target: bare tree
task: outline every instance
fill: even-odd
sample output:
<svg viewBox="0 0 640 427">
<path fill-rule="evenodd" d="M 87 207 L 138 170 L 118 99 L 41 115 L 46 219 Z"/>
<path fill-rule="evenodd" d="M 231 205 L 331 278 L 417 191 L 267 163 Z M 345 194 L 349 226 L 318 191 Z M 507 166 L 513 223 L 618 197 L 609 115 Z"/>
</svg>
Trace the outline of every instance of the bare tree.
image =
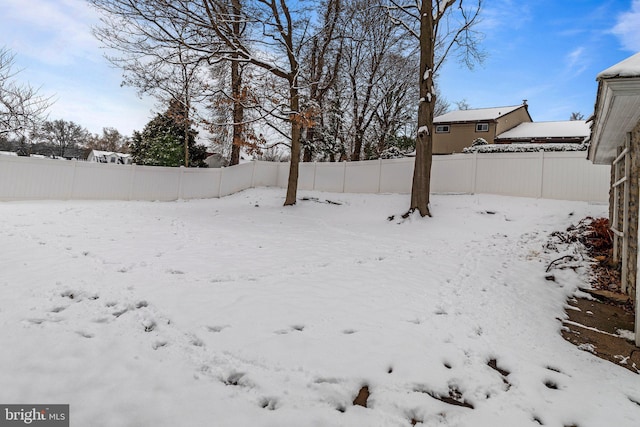
<svg viewBox="0 0 640 427">
<path fill-rule="evenodd" d="M 28 130 L 34 127 L 45 119 L 45 114 L 52 103 L 51 98 L 42 97 L 38 94 L 38 90 L 27 84 L 22 84 L 16 81 L 16 76 L 21 70 L 14 70 L 14 61 L 15 55 L 9 50 L 5 48 L 0 48 L 0 136 L 4 136 L 12 134 L 23 134 Z"/>
<path fill-rule="evenodd" d="M 398 72 L 397 67 L 405 65 L 410 66 L 410 62 L 393 63 L 392 57 L 403 57 L 402 53 L 409 50 L 407 45 L 408 35 L 387 19 L 386 11 L 378 7 L 372 7 L 369 1 L 353 0 L 349 3 L 349 13 L 345 18 L 347 29 L 345 33 L 344 49 L 345 73 L 349 82 L 351 110 L 350 114 L 353 143 L 351 153 L 351 160 L 356 161 L 361 159 L 366 134 L 376 116 L 376 112 L 386 95 L 385 90 L 394 90 L 394 85 L 388 86 L 383 83 L 391 74 L 398 76 L 403 72 Z"/>
<path fill-rule="evenodd" d="M 442 96 L 436 81 L 434 84 L 436 93 L 436 98 L 434 110 L 434 117 L 437 117 L 446 113 L 450 110 L 451 104 Z"/>
<path fill-rule="evenodd" d="M 324 124 L 324 117 L 325 99 L 338 78 L 343 52 L 343 31 L 338 28 L 340 24 L 340 18 L 343 12 L 343 0 L 324 0 L 321 6 L 321 20 L 310 42 L 305 55 L 306 59 L 302 66 L 302 79 L 308 89 L 308 97 L 307 114 L 309 118 L 307 122 L 303 162 L 311 161 L 315 147 L 323 138 L 322 131 Z"/>
<path fill-rule="evenodd" d="M 469 103 L 468 103 L 466 99 L 461 99 L 463 100 L 457 101 L 455 102 L 456 106 L 457 106 L 458 110 L 467 110 L 471 109 L 471 107 Z"/>
<path fill-rule="evenodd" d="M 115 51 L 118 55 L 108 55 L 107 59 L 124 71 L 123 85 L 132 86 L 138 89 L 139 94 L 149 94 L 158 99 L 160 105 L 179 105 L 178 118 L 187 129 L 193 124 L 197 111 L 195 104 L 203 100 L 207 95 L 208 86 L 204 79 L 206 72 L 202 67 L 215 53 L 216 44 L 208 37 L 199 32 L 188 22 L 169 10 L 161 7 L 160 3 L 148 0 L 89 0 L 102 14 L 101 25 L 93 29 L 94 35 L 107 47 Z M 189 167 L 189 141 L 185 135 L 184 146 L 184 165 Z"/>
<path fill-rule="evenodd" d="M 458 59 L 470 67 L 483 59 L 483 54 L 479 48 L 480 35 L 473 28 L 478 22 L 483 0 L 410 0 L 406 2 L 398 0 L 388 0 L 387 6 L 391 20 L 396 24 L 402 27 L 418 41 L 420 62 L 419 75 L 420 96 L 418 110 L 418 126 L 415 163 L 411 196 L 410 211 L 418 210 L 421 216 L 430 216 L 429 203 L 430 179 L 432 160 L 432 140 L 434 111 L 436 100 L 436 91 L 434 85 L 434 77 L 446 59 L 454 52 L 458 54 Z"/>
<path fill-rule="evenodd" d="M 186 11 L 193 21 L 199 21 L 203 28 L 209 28 L 226 47 L 223 57 L 233 62 L 246 62 L 286 82 L 288 94 L 286 105 L 280 105 L 278 109 L 273 111 L 275 115 L 287 120 L 290 127 L 291 159 L 285 205 L 294 205 L 296 201 L 298 174 L 301 149 L 301 132 L 305 118 L 300 109 L 300 60 L 302 48 L 310 36 L 311 14 L 301 2 L 288 2 L 284 0 L 256 0 L 248 2 L 241 10 L 230 8 L 228 2 L 213 0 L 200 0 L 205 14 L 201 14 L 193 7 Z M 245 35 L 240 37 L 233 27 L 238 21 L 246 23 L 249 27 Z"/>
<path fill-rule="evenodd" d="M 129 151 L 127 146 L 129 139 L 128 137 L 122 135 L 116 128 L 106 127 L 102 131 L 102 135 L 98 135 L 96 134 L 88 136 L 87 141 L 87 149 L 92 150 L 97 150 L 115 152 L 120 152 L 125 153 Z"/>
<path fill-rule="evenodd" d="M 305 118 L 300 109 L 300 58 L 303 47 L 311 35 L 311 21 L 313 15 L 303 2 L 280 0 L 113 0 L 89 0 L 94 4 L 108 7 L 110 11 L 125 16 L 129 13 L 145 16 L 146 21 L 153 24 L 164 19 L 188 29 L 186 40 L 203 37 L 215 45 L 214 51 L 209 44 L 188 43 L 188 48 L 206 56 L 209 61 L 228 61 L 232 64 L 249 64 L 287 83 L 287 101 L 271 111 L 272 115 L 286 120 L 290 128 L 291 152 L 290 174 L 285 205 L 295 204 L 296 200 L 301 131 Z M 233 78 L 240 74 L 232 70 L 232 91 L 235 98 L 241 88 Z M 176 36 L 167 36 L 169 43 L 176 43 Z M 240 123 L 234 116 L 234 124 Z"/>
<path fill-rule="evenodd" d="M 56 156 L 64 157 L 67 150 L 78 146 L 86 141 L 89 135 L 87 130 L 80 125 L 70 121 L 60 120 L 48 121 L 44 122 L 38 130 L 36 134 L 38 139 L 44 142 L 55 146 L 57 150 Z"/>
<path fill-rule="evenodd" d="M 584 120 L 584 115 L 580 112 L 572 112 L 569 120 L 571 121 L 575 121 Z"/>
<path fill-rule="evenodd" d="M 417 65 L 413 58 L 395 54 L 390 54 L 387 61 L 393 72 L 386 73 L 378 85 L 381 96 L 374 114 L 374 121 L 373 126 L 374 134 L 365 145 L 365 153 L 369 153 L 368 158 L 378 158 L 381 152 L 388 148 L 387 143 L 393 138 L 409 123 L 415 124 L 416 103 L 410 102 L 417 97 L 417 88 L 414 81 Z M 372 146 L 373 141 L 377 141 L 376 146 Z"/>
</svg>

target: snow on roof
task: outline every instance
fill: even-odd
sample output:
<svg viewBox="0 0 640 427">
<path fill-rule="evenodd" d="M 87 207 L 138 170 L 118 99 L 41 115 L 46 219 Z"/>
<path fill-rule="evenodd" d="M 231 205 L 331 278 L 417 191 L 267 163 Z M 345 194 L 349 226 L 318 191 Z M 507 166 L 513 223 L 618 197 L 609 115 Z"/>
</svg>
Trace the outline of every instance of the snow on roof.
<svg viewBox="0 0 640 427">
<path fill-rule="evenodd" d="M 586 151 L 588 147 L 587 143 L 583 142 L 579 144 L 569 143 L 530 143 L 502 144 L 491 144 L 468 147 L 463 149 L 463 153 L 512 153 L 535 152 L 549 152 Z"/>
<path fill-rule="evenodd" d="M 592 130 L 589 158 L 596 164 L 609 164 L 617 157 L 617 149 L 624 144 L 627 132 L 631 132 L 640 119 L 640 52 L 599 73 L 597 77 L 598 87 Z"/>
<path fill-rule="evenodd" d="M 539 122 L 525 122 L 518 125 L 510 130 L 500 134 L 496 139 L 500 139 L 507 138 L 511 139 L 550 138 L 583 137 L 590 136 L 590 128 L 585 121 L 579 119 L 574 121 L 561 121 Z"/>
<path fill-rule="evenodd" d="M 130 156 L 130 154 L 121 153 L 117 152 L 104 151 L 100 150 L 92 150 L 92 154 L 93 153 L 95 157 L 101 156 L 105 156 L 107 157 L 113 155 L 115 155 L 121 157 L 125 157 L 125 158 Z"/>
<path fill-rule="evenodd" d="M 640 53 L 636 53 L 636 54 L 612 66 L 598 74 L 597 80 L 613 78 L 620 77 L 640 77 Z"/>
<path fill-rule="evenodd" d="M 499 107 L 485 108 L 453 111 L 434 118 L 434 123 L 447 122 L 474 122 L 486 120 L 494 120 L 524 106 L 524 104 L 519 104 L 521 105 Z"/>
</svg>

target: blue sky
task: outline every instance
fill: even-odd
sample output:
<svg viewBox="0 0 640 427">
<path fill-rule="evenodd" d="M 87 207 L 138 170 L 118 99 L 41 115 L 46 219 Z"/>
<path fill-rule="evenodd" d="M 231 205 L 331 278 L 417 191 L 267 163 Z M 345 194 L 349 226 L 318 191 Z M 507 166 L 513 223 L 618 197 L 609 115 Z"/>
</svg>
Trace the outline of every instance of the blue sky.
<svg viewBox="0 0 640 427">
<path fill-rule="evenodd" d="M 598 73 L 633 54 L 640 51 L 640 0 L 525 0 L 486 0 L 480 28 L 485 35 L 483 45 L 488 55 L 484 63 L 470 70 L 454 61 L 449 61 L 440 72 L 440 83 L 443 96 L 455 107 L 454 102 L 464 99 L 473 108 L 516 105 L 527 99 L 533 121 L 568 120 L 572 112 L 581 112 L 587 119 L 593 112 L 597 87 L 595 79 Z"/>
<path fill-rule="evenodd" d="M 597 86 L 594 78 L 599 72 L 640 50 L 640 0 L 486 0 L 479 29 L 486 35 L 482 45 L 488 55 L 485 62 L 470 71 L 451 59 L 440 72 L 440 85 L 443 96 L 455 107 L 454 101 L 465 100 L 473 108 L 515 105 L 527 99 L 533 121 L 567 120 L 572 112 L 577 111 L 588 117 L 593 111 Z M 113 68 L 103 57 L 104 52 L 91 34 L 90 27 L 97 23 L 97 14 L 82 0 L 1 0 L 0 5 L 0 41 L 16 54 L 16 66 L 24 69 L 18 78 L 40 88 L 42 94 L 55 96 L 56 102 L 51 109 L 49 118 L 71 120 L 98 134 L 104 127 L 114 127 L 129 136 L 133 130 L 140 130 L 152 116 L 153 99 L 139 99 L 134 89 L 120 86 L 122 72 Z"/>
</svg>

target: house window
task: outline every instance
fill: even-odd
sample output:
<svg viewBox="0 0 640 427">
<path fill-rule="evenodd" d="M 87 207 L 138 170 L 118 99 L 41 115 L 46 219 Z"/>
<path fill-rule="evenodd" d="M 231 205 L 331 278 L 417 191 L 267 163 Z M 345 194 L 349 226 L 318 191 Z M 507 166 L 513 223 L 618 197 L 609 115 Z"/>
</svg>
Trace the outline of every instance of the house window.
<svg viewBox="0 0 640 427">
<path fill-rule="evenodd" d="M 487 123 L 477 123 L 476 126 L 476 132 L 488 132 L 489 128 L 489 124 Z"/>
<path fill-rule="evenodd" d="M 450 131 L 450 126 L 448 125 L 437 125 L 436 128 L 436 133 L 449 133 Z"/>
</svg>

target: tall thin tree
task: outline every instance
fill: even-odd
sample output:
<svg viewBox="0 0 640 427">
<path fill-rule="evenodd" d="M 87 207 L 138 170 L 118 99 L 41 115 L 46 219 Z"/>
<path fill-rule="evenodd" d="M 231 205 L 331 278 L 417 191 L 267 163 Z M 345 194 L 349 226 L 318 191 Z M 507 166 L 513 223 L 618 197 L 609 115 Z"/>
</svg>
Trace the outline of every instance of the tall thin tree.
<svg viewBox="0 0 640 427">
<path fill-rule="evenodd" d="M 469 67 L 483 59 L 483 53 L 478 46 L 482 36 L 473 29 L 479 20 L 483 0 L 414 0 L 406 2 L 398 0 L 389 0 L 386 4 L 390 19 L 413 35 L 418 40 L 420 61 L 419 70 L 419 81 L 420 95 L 418 113 L 416 152 L 410 207 L 409 211 L 418 210 L 421 216 L 432 216 L 429 207 L 430 180 L 432 161 L 432 143 L 434 110 L 436 102 L 436 90 L 434 84 L 434 78 L 447 58 L 456 51 L 459 59 Z"/>
</svg>

